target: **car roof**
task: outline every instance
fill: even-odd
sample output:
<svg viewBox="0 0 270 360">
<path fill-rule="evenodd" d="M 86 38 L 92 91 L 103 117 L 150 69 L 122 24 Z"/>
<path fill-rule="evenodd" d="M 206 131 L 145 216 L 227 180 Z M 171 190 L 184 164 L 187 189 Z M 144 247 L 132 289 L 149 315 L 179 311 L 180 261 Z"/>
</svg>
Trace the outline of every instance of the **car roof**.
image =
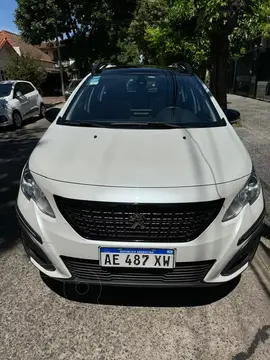
<svg viewBox="0 0 270 360">
<path fill-rule="evenodd" d="M 160 73 L 160 74 L 165 72 L 168 73 L 175 73 L 183 75 L 194 75 L 188 73 L 181 69 L 177 68 L 166 67 L 148 66 L 118 66 L 115 67 L 107 68 L 101 70 L 101 73 L 105 72 L 116 73 L 127 73 L 125 72 L 132 73 L 139 73 L 137 72 L 144 73 L 153 73 L 157 74 Z"/>
<path fill-rule="evenodd" d="M 27 83 L 32 84 L 31 82 L 24 80 L 4 80 L 6 81 L 1 81 L 0 84 L 13 84 L 19 82 L 23 82 Z"/>
<path fill-rule="evenodd" d="M 5 81 L 1 81 L 0 84 L 14 84 L 15 80 L 7 80 Z"/>
<path fill-rule="evenodd" d="M 115 64 L 116 65 L 110 64 L 104 65 L 100 67 L 97 63 L 96 66 L 92 71 L 92 75 L 105 72 L 119 74 L 127 72 L 132 74 L 132 72 L 136 73 L 140 72 L 141 73 L 164 73 L 176 73 L 179 75 L 194 75 L 191 67 L 189 64 L 180 62 L 181 63 L 174 64 L 169 66 L 149 65 L 145 65 Z"/>
</svg>

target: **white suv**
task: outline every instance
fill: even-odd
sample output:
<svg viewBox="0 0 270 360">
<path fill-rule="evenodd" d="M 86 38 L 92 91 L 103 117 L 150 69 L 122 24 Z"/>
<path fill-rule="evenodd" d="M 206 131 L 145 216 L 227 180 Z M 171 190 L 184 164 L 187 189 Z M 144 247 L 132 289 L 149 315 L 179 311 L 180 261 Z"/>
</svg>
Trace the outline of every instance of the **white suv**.
<svg viewBox="0 0 270 360">
<path fill-rule="evenodd" d="M 121 67 L 97 69 L 83 80 L 62 109 L 51 109 L 46 112 L 46 118 L 52 123 L 30 157 L 23 171 L 17 203 L 17 213 L 22 232 L 23 244 L 33 264 L 43 273 L 58 280 L 74 282 L 81 281 L 97 284 L 136 286 L 192 286 L 211 285 L 231 280 L 245 270 L 252 259 L 259 243 L 264 216 L 264 201 L 261 186 L 248 153 L 229 122 L 237 118 L 239 113 L 232 110 L 223 112 L 207 88 L 192 72 L 188 66 L 182 66 L 169 68 L 145 67 Z"/>
<path fill-rule="evenodd" d="M 41 97 L 37 89 L 30 82 L 24 81 L 17 81 L 10 80 L 6 81 L 0 82 L 0 127 L 8 126 L 13 124 L 17 128 L 21 127 L 23 120 L 27 119 L 36 115 L 41 115 L 39 116 L 44 117 L 45 111 L 45 106 Z"/>
</svg>

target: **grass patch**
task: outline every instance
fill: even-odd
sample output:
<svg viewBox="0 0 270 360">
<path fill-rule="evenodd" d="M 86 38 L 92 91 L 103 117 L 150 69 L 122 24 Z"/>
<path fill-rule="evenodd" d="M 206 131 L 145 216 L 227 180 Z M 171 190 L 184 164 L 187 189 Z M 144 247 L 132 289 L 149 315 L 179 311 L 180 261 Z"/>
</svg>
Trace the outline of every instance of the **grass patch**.
<svg viewBox="0 0 270 360">
<path fill-rule="evenodd" d="M 238 121 L 232 125 L 232 126 L 236 128 L 243 127 L 241 120 Z"/>
</svg>

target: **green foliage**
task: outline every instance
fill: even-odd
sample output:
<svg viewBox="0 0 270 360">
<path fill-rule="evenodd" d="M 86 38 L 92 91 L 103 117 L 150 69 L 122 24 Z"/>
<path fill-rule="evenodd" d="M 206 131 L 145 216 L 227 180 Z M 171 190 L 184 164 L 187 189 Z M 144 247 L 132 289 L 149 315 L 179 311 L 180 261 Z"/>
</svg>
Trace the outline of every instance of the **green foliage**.
<svg viewBox="0 0 270 360">
<path fill-rule="evenodd" d="M 210 70 L 210 87 L 222 106 L 226 107 L 226 84 L 227 62 L 230 56 L 238 56 L 243 53 L 248 40 L 260 35 L 269 33 L 270 29 L 269 21 L 270 9 L 270 0 L 174 0 L 169 8 L 167 0 L 139 0 L 137 4 L 135 15 L 130 27 L 130 35 L 137 43 L 141 52 L 147 55 L 148 61 L 165 64 L 175 61 L 184 60 L 190 62 L 197 71 L 205 74 L 205 66 Z"/>
<path fill-rule="evenodd" d="M 40 88 L 40 85 L 46 80 L 47 74 L 45 70 L 39 62 L 28 55 L 17 56 L 15 55 L 8 63 L 5 68 L 5 73 L 9 79 L 20 80 L 24 80 L 32 82 L 37 88 Z"/>
<path fill-rule="evenodd" d="M 120 41 L 118 45 L 120 50 L 119 54 L 116 57 L 116 62 L 121 63 L 127 63 L 137 65 L 139 64 L 139 50 L 137 44 L 129 38 L 124 41 Z"/>
<path fill-rule="evenodd" d="M 89 71 L 91 65 L 95 60 L 137 61 L 138 55 L 143 53 L 146 63 L 168 64 L 177 61 L 189 61 L 199 74 L 205 74 L 206 66 L 210 73 L 210 85 L 214 94 L 224 107 L 224 91 L 226 94 L 226 65 L 230 56 L 236 57 L 243 53 L 248 40 L 260 35 L 269 33 L 270 29 L 268 18 L 270 14 L 270 0 L 170 0 L 90 0 L 17 0 L 18 8 L 15 15 L 16 23 L 21 31 L 24 38 L 32 43 L 37 44 L 43 41 L 55 38 L 56 32 L 62 40 L 62 51 L 64 58 L 74 58 L 76 65 L 82 76 Z"/>
<path fill-rule="evenodd" d="M 139 0 L 137 6 L 135 15 L 130 27 L 130 33 L 132 37 L 138 45 L 141 51 L 145 53 L 153 62 L 168 63 L 173 59 L 186 60 L 192 63 L 195 68 L 200 66 L 201 63 L 210 59 L 210 44 L 213 38 L 222 35 L 230 37 L 231 51 L 232 56 L 243 53 L 246 44 L 248 40 L 262 34 L 268 34 L 270 30 L 270 26 L 267 16 L 270 15 L 270 2 L 267 0 L 245 0 L 241 1 L 233 0 L 173 0 L 173 7 L 168 7 L 168 0 Z"/>
<path fill-rule="evenodd" d="M 71 58 L 75 58 L 75 63 L 82 76 L 89 71 L 92 63 L 97 60 L 114 58 L 123 51 L 120 45 L 124 41 L 129 24 L 132 18 L 132 14 L 136 4 L 133 0 L 92 0 L 17 0 L 18 7 L 15 13 L 15 20 L 18 27 L 21 31 L 23 38 L 34 44 L 38 44 L 44 41 L 55 39 L 56 34 L 60 37 L 64 59 Z"/>
</svg>

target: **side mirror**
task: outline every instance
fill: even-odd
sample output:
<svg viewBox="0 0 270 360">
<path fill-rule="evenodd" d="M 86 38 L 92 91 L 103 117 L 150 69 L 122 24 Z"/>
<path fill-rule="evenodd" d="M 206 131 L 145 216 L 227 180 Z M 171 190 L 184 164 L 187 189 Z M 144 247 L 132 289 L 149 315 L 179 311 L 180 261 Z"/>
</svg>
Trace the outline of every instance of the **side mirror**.
<svg viewBox="0 0 270 360">
<path fill-rule="evenodd" d="M 15 98 L 19 98 L 23 95 L 22 92 L 18 91 L 15 93 Z"/>
<path fill-rule="evenodd" d="M 59 108 L 54 107 L 49 109 L 45 112 L 45 116 L 46 120 L 47 120 L 52 123 L 55 120 L 59 113 L 61 109 Z"/>
<path fill-rule="evenodd" d="M 231 109 L 228 109 L 224 110 L 224 112 L 228 120 L 231 124 L 235 123 L 236 121 L 240 119 L 240 112 L 239 112 L 236 110 Z"/>
</svg>

